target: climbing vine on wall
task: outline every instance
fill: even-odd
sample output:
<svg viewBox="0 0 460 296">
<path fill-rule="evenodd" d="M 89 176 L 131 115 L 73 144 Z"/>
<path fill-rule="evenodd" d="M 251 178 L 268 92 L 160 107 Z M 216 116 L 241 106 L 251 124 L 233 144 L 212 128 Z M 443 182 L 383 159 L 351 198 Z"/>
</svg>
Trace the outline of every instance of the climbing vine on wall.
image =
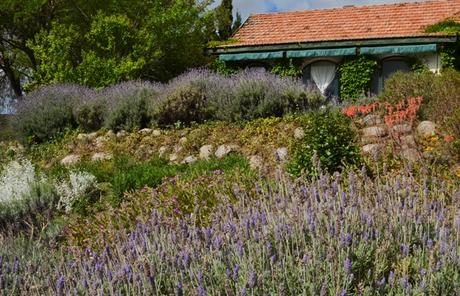
<svg viewBox="0 0 460 296">
<path fill-rule="evenodd" d="M 365 93 L 369 86 L 377 66 L 377 61 L 370 57 L 364 55 L 355 59 L 349 60 L 345 62 L 339 67 L 340 79 L 340 91 L 342 99 L 351 100 L 356 99 Z"/>
<path fill-rule="evenodd" d="M 442 47 L 440 53 L 442 69 L 446 69 L 450 68 L 453 69 L 460 70 L 460 58 L 458 58 L 460 55 L 460 40 L 456 40 L 458 42 L 446 44 Z M 453 34 L 460 34 L 460 23 L 459 23 L 452 19 L 447 19 L 437 23 L 426 28 L 426 32 L 430 33 L 441 32 Z"/>
<path fill-rule="evenodd" d="M 290 59 L 288 64 L 286 63 L 278 64 L 273 67 L 270 71 L 272 73 L 278 75 L 282 77 L 298 77 L 302 74 L 302 70 L 296 65 L 293 63 L 292 59 Z"/>
</svg>

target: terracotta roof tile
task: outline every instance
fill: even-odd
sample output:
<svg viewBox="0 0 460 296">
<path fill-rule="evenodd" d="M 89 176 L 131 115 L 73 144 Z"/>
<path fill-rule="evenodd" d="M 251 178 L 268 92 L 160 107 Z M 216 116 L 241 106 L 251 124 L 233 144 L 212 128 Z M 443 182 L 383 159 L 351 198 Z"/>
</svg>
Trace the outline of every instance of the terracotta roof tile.
<svg viewBox="0 0 460 296">
<path fill-rule="evenodd" d="M 460 0 L 439 0 L 422 2 L 338 8 L 262 14 L 251 15 L 241 28 L 232 37 L 239 41 L 226 46 L 244 46 L 326 41 L 382 38 L 430 36 L 423 30 L 428 26 L 449 18 L 460 21 Z"/>
</svg>

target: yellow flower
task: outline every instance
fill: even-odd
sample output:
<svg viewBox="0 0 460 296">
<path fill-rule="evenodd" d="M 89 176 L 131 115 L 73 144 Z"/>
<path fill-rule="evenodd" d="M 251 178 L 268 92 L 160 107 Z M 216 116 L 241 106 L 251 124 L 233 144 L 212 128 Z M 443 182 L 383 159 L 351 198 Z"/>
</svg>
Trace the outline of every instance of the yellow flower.
<svg viewBox="0 0 460 296">
<path fill-rule="evenodd" d="M 429 146 L 425 148 L 426 153 L 427 152 L 431 152 L 434 151 L 434 147 Z"/>
<path fill-rule="evenodd" d="M 457 167 L 456 174 L 459 179 L 460 177 L 460 166 L 458 169 Z"/>
</svg>

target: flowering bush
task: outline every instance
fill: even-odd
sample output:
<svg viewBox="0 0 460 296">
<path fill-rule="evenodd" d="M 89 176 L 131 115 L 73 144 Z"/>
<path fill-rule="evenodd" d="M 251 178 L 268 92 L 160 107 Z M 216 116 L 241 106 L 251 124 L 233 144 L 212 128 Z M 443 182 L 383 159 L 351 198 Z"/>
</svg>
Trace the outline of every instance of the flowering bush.
<svg viewBox="0 0 460 296">
<path fill-rule="evenodd" d="M 0 177 L 0 229 L 4 230 L 5 228 L 12 229 L 25 227 L 29 227 L 39 222 L 39 220 L 51 214 L 54 209 L 57 200 L 54 188 L 44 177 L 36 174 L 34 166 L 27 160 L 22 160 L 18 161 L 12 161 L 4 167 Z"/>
<path fill-rule="evenodd" d="M 147 295 L 267 295 L 351 295 L 364 294 L 387 295 L 455 295 L 460 293 L 459 249 L 460 220 L 458 187 L 426 173 L 419 175 L 404 171 L 397 175 L 368 178 L 365 173 L 353 174 L 320 175 L 316 180 L 292 182 L 284 178 L 271 181 L 258 181 L 250 190 L 237 185 L 232 186 L 238 202 L 217 207 L 209 225 L 197 226 L 192 214 L 178 221 L 155 211 L 132 231 L 114 229 L 115 242 L 98 252 L 88 249 L 82 252 L 70 249 L 52 252 L 40 251 L 41 245 L 36 246 L 31 257 L 16 257 L 18 249 L 11 250 L 7 242 L 0 251 L 2 271 L 0 290 L 6 294 L 46 295 L 50 294 L 63 295 L 70 293 L 98 295 L 102 294 Z"/>
<path fill-rule="evenodd" d="M 62 181 L 56 184 L 56 190 L 60 198 L 57 207 L 60 210 L 64 210 L 68 213 L 73 209 L 85 202 L 81 199 L 87 199 L 95 195 L 96 188 L 97 182 L 96 177 L 90 174 L 85 172 L 81 172 L 71 171 L 69 175 L 69 181 Z"/>
<path fill-rule="evenodd" d="M 63 84 L 58 84 L 44 87 L 32 92 L 19 101 L 17 108 L 16 119 L 14 125 L 22 137 L 39 142 L 48 140 L 64 132 L 63 130 L 78 127 L 74 113 L 74 109 L 90 99 L 94 96 L 94 92 L 85 87 L 75 85 Z"/>
</svg>

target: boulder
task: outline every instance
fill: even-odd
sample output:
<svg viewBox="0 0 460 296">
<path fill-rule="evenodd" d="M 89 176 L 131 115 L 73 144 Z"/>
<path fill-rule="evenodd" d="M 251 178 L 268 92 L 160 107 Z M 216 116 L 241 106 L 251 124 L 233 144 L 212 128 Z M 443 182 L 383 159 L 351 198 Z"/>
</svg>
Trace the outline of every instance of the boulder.
<svg viewBox="0 0 460 296">
<path fill-rule="evenodd" d="M 169 161 L 172 162 L 177 162 L 178 158 L 178 155 L 176 153 L 172 153 L 169 158 Z"/>
<path fill-rule="evenodd" d="M 158 151 L 160 157 L 164 156 L 167 150 L 167 147 L 165 146 L 161 146 Z"/>
<path fill-rule="evenodd" d="M 152 132 L 152 136 L 157 137 L 161 136 L 161 130 L 155 129 L 157 130 L 153 130 Z"/>
<path fill-rule="evenodd" d="M 187 138 L 185 137 L 181 137 L 179 140 L 179 145 L 182 145 L 187 142 Z"/>
<path fill-rule="evenodd" d="M 416 149 L 412 148 L 407 148 L 402 150 L 401 155 L 403 158 L 411 162 L 415 162 L 419 160 L 420 160 L 421 156 L 419 152 Z"/>
<path fill-rule="evenodd" d="M 410 124 L 404 123 L 402 124 L 394 125 L 392 128 L 393 132 L 400 134 L 406 134 L 411 132 L 412 130 L 412 126 Z"/>
<path fill-rule="evenodd" d="M 96 132 L 91 132 L 93 133 L 87 134 L 88 141 L 89 140 L 91 141 L 97 138 L 98 137 L 98 133 Z"/>
<path fill-rule="evenodd" d="M 92 161 L 102 161 L 109 160 L 113 158 L 112 154 L 109 153 L 99 152 L 98 153 L 94 153 L 91 158 Z"/>
<path fill-rule="evenodd" d="M 304 138 L 305 137 L 305 133 L 303 129 L 299 127 L 294 130 L 294 138 L 298 140 L 300 140 Z"/>
<path fill-rule="evenodd" d="M 202 159 L 208 160 L 211 156 L 213 152 L 213 145 L 205 145 L 200 148 L 199 158 Z"/>
<path fill-rule="evenodd" d="M 436 124 L 430 121 L 424 121 L 420 123 L 417 128 L 417 133 L 420 137 L 425 138 L 427 138 L 435 135 L 436 133 Z"/>
<path fill-rule="evenodd" d="M 386 126 L 382 125 L 378 126 L 369 127 L 362 129 L 363 137 L 383 137 L 387 135 L 388 133 Z"/>
<path fill-rule="evenodd" d="M 384 149 L 384 145 L 380 144 L 369 144 L 362 147 L 363 154 L 366 155 L 375 157 L 380 156 Z"/>
<path fill-rule="evenodd" d="M 264 161 L 263 160 L 260 156 L 254 155 L 253 155 L 249 157 L 249 164 L 251 169 L 254 170 L 262 170 L 263 168 Z"/>
<path fill-rule="evenodd" d="M 84 133 L 81 133 L 77 135 L 76 139 L 79 141 L 87 141 L 88 139 L 88 135 Z"/>
<path fill-rule="evenodd" d="M 70 154 L 63 158 L 60 163 L 65 166 L 69 166 L 77 163 L 81 160 L 81 156 L 79 155 L 74 154 Z"/>
<path fill-rule="evenodd" d="M 382 124 L 383 122 L 382 117 L 378 115 L 373 114 L 369 114 L 363 118 L 363 124 L 368 127 Z"/>
<path fill-rule="evenodd" d="M 150 134 L 154 131 L 153 130 L 149 128 L 145 128 L 140 130 L 139 129 L 139 133 L 144 135 L 149 134 Z"/>
<path fill-rule="evenodd" d="M 101 137 L 97 137 L 94 141 L 95 146 L 100 149 L 101 148 L 103 148 L 105 144 L 109 139 L 108 138 L 104 136 L 99 136 Z"/>
<path fill-rule="evenodd" d="M 401 137 L 400 138 L 400 142 L 401 146 L 409 148 L 415 148 L 417 147 L 414 136 L 412 135 L 406 135 Z"/>
<path fill-rule="evenodd" d="M 276 148 L 275 153 L 274 151 L 276 161 L 281 162 L 281 163 L 286 161 L 288 157 L 288 149 L 286 147 L 282 147 L 277 149 Z"/>
<path fill-rule="evenodd" d="M 221 158 L 222 158 L 229 154 L 229 153 L 238 151 L 240 148 L 240 146 L 233 144 L 225 145 L 225 144 L 218 147 L 215 153 L 215 156 L 220 159 Z"/>
<path fill-rule="evenodd" d="M 183 159 L 182 163 L 185 164 L 190 164 L 196 162 L 198 159 L 194 156 L 187 156 L 187 157 Z"/>
<path fill-rule="evenodd" d="M 116 134 L 111 130 L 109 130 L 106 134 L 105 136 L 110 139 L 112 139 L 116 137 Z"/>
<path fill-rule="evenodd" d="M 120 131 L 116 134 L 117 138 L 119 138 L 126 137 L 128 134 L 126 131 L 122 130 Z"/>
</svg>

